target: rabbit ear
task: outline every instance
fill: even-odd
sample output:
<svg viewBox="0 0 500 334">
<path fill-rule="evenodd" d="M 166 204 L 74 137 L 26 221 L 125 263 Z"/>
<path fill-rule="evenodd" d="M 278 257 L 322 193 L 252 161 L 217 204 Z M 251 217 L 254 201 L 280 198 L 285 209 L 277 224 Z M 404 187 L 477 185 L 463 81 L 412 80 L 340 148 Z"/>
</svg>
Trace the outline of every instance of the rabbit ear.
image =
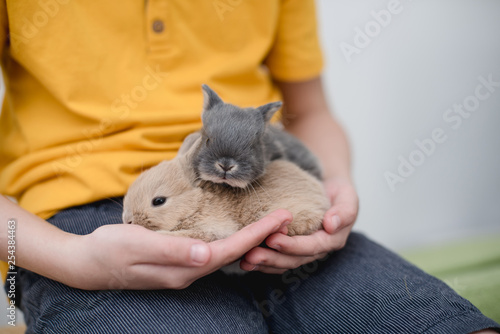
<svg viewBox="0 0 500 334">
<path fill-rule="evenodd" d="M 282 104 L 282 102 L 272 102 L 274 103 L 269 103 L 264 105 L 257 108 L 257 112 L 258 111 L 263 115 L 265 122 L 268 122 L 276 112 L 277 111 L 281 108 Z"/>
<path fill-rule="evenodd" d="M 184 161 L 191 163 L 194 158 L 194 157 L 199 150 L 201 142 L 201 135 L 199 132 L 195 132 L 187 137 L 186 138 L 179 151 L 179 155 L 182 159 Z"/>
<path fill-rule="evenodd" d="M 195 184 L 197 178 L 193 168 L 193 161 L 199 149 L 201 141 L 201 135 L 199 132 L 195 132 L 186 137 L 178 152 L 178 154 L 175 158 L 179 162 L 177 162 L 185 174 L 192 184 Z"/>
<path fill-rule="evenodd" d="M 193 146 L 197 140 L 197 139 L 201 137 L 201 133 L 199 132 L 195 132 L 190 134 L 184 139 L 184 140 L 181 146 L 178 151 L 178 155 L 185 155 Z"/>
<path fill-rule="evenodd" d="M 217 95 L 217 93 L 212 90 L 208 85 L 204 84 L 202 86 L 204 100 L 203 105 L 203 109 L 204 111 L 210 109 L 214 106 L 218 104 L 223 103 L 222 99 Z"/>
</svg>

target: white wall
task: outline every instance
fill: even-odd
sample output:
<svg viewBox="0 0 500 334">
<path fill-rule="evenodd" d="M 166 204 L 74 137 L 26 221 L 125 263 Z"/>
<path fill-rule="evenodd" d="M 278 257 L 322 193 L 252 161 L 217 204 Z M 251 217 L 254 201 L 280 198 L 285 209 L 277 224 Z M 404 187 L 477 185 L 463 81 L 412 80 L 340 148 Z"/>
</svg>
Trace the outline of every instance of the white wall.
<svg viewBox="0 0 500 334">
<path fill-rule="evenodd" d="M 345 126 L 351 140 L 353 152 L 354 175 L 361 200 L 361 210 L 355 227 L 391 248 L 400 249 L 500 231 L 500 86 L 495 89 L 458 128 L 455 120 L 446 122 L 443 118 L 454 104 L 470 103 L 472 109 L 476 87 L 481 83 L 477 78 L 491 76 L 495 82 L 500 82 L 500 0 L 452 0 L 430 1 L 421 0 L 379 1 L 318 0 L 318 8 L 323 46 L 327 62 L 325 81 L 330 101 L 336 115 Z M 435 129 L 441 129 L 446 141 L 437 144 L 435 149 L 404 182 L 395 184 L 392 192 L 384 175 L 386 171 L 397 174 L 400 154 L 408 160 L 411 154 L 418 164 L 419 155 L 415 141 L 430 138 Z M 370 11 L 378 12 L 392 8 L 391 21 L 384 27 L 377 23 Z M 357 27 L 371 29 L 371 42 L 367 43 L 360 37 L 355 41 Z M 357 53 L 344 52 L 348 44 L 358 48 Z M 487 94 L 482 87 L 479 91 L 480 97 Z"/>
</svg>

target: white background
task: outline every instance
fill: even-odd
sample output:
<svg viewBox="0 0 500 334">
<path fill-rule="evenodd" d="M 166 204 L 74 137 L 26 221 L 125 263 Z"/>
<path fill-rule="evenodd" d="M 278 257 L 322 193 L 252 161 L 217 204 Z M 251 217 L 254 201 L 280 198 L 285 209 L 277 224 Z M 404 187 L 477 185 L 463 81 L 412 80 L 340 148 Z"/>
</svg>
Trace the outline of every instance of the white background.
<svg viewBox="0 0 500 334">
<path fill-rule="evenodd" d="M 321 37 L 327 63 L 324 79 L 333 112 L 349 133 L 353 154 L 354 177 L 360 197 L 360 212 L 356 227 L 384 245 L 397 250 L 475 236 L 500 233 L 500 86 L 455 130 L 442 118 L 447 109 L 461 103 L 475 92 L 479 76 L 487 77 L 491 74 L 496 82 L 500 82 L 500 0 L 444 0 L 438 1 L 398 0 L 400 13 L 392 15 L 391 22 L 377 32 L 371 11 L 387 10 L 390 1 L 343 1 L 319 0 L 318 5 Z M 428 139 L 435 128 L 441 128 L 447 137 L 445 143 L 437 144 L 434 152 L 402 183 L 397 183 L 393 192 L 384 177 L 386 171 L 397 173 L 400 154 L 407 159 L 418 148 L 414 141 Z M 367 24 L 374 36 L 368 46 L 359 49 L 359 53 L 347 58 L 341 50 L 342 43 L 354 44 L 356 27 L 364 30 Z"/>
<path fill-rule="evenodd" d="M 500 232 L 500 87 L 455 130 L 442 118 L 447 109 L 473 95 L 480 76 L 489 77 L 500 83 L 500 1 L 496 0 L 412 0 L 401 0 L 398 7 L 401 12 L 392 15 L 390 23 L 375 32 L 370 44 L 362 48 L 348 60 L 339 48 L 343 42 L 355 46 L 355 28 L 376 27 L 371 12 L 388 8 L 389 1 L 318 0 L 320 31 L 327 64 L 324 77 L 328 97 L 335 114 L 348 131 L 353 152 L 354 177 L 361 200 L 361 208 L 356 228 L 389 247 L 398 250 Z M 437 144 L 435 150 L 404 182 L 395 185 L 395 191 L 391 190 L 384 176 L 385 172 L 397 173 L 400 155 L 407 159 L 417 148 L 414 141 L 429 138 L 435 128 L 441 128 L 447 137 L 445 143 Z M 0 317 L 0 324 L 6 324 L 6 318 Z"/>
</svg>

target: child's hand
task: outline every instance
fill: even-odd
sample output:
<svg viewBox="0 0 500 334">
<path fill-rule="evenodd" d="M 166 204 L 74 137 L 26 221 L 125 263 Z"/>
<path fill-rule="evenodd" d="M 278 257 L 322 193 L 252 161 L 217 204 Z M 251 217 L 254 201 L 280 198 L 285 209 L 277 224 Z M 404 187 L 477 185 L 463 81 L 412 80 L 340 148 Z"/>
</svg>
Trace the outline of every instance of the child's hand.
<svg viewBox="0 0 500 334">
<path fill-rule="evenodd" d="M 278 210 L 225 239 L 206 244 L 199 240 L 158 234 L 137 225 L 106 225 L 85 236 L 71 236 L 75 240 L 68 244 L 72 254 L 68 254 L 67 268 L 62 268 L 60 275 L 56 279 L 68 285 L 83 289 L 181 289 L 187 287 L 197 279 L 237 260 L 251 249 L 257 246 L 271 234 L 278 231 L 286 222 L 290 222 L 292 218 L 291 214 L 284 210 Z"/>
<path fill-rule="evenodd" d="M 257 247 L 248 252 L 241 263 L 241 268 L 245 270 L 258 270 L 266 273 L 279 274 L 302 265 L 324 257 L 330 252 L 343 248 L 345 244 L 356 219 L 358 211 L 358 196 L 353 186 L 349 181 L 341 179 L 330 179 L 325 182 L 325 188 L 330 198 L 332 206 L 326 213 L 323 220 L 324 229 L 307 236 L 295 236 L 291 237 L 277 232 L 266 239 L 266 244 L 273 249 Z"/>
</svg>

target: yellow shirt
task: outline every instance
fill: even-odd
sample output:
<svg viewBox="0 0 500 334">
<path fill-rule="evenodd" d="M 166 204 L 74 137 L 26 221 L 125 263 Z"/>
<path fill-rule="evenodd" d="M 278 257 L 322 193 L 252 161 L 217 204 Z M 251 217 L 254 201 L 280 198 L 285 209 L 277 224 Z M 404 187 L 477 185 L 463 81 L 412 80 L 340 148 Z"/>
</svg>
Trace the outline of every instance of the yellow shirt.
<svg viewBox="0 0 500 334">
<path fill-rule="evenodd" d="M 0 0 L 0 43 L 6 91 L 0 121 L 0 192 L 17 198 L 21 206 L 45 219 L 62 209 L 124 194 L 130 184 L 142 170 L 174 156 L 184 137 L 201 126 L 200 117 L 202 102 L 201 84 L 206 83 L 228 102 L 243 106 L 255 106 L 281 99 L 272 79 L 291 81 L 305 80 L 318 76 L 323 66 L 316 29 L 314 0 L 230 0 L 200 1 L 172 0 L 114 1 L 52 0 L 34 1 Z"/>
</svg>

